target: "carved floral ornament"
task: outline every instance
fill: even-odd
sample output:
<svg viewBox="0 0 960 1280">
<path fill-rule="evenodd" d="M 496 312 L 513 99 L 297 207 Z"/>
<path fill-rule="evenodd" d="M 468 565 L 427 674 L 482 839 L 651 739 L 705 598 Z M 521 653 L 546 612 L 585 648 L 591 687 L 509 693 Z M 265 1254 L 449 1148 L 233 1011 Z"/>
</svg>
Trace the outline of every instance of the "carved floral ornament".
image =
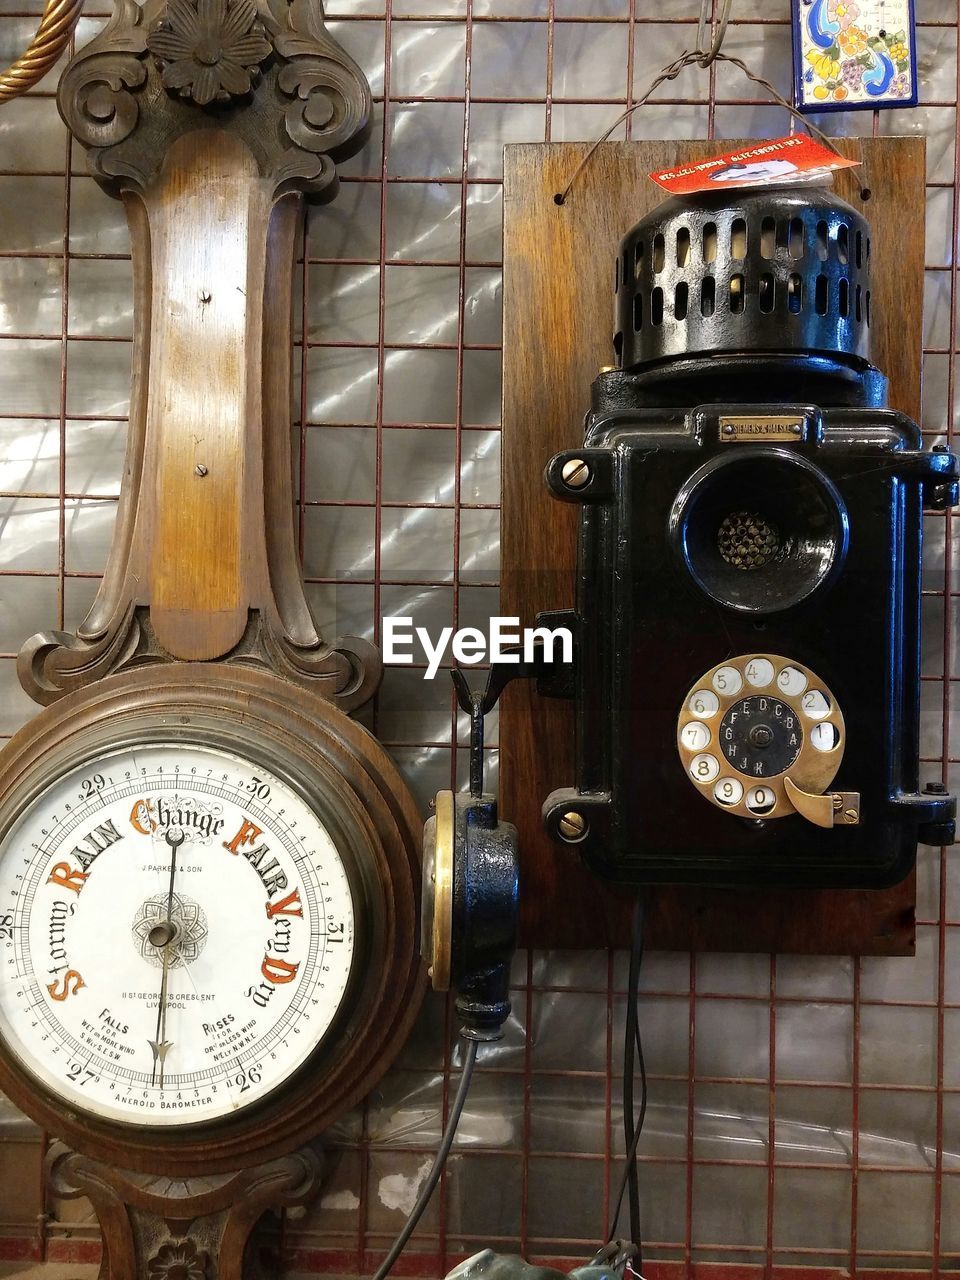
<svg viewBox="0 0 960 1280">
<path fill-rule="evenodd" d="M 249 92 L 260 65 L 271 54 L 272 46 L 258 17 L 255 0 L 168 0 L 164 17 L 146 39 L 147 48 L 162 62 L 162 85 L 204 106 L 217 99 L 223 101 Z"/>
<path fill-rule="evenodd" d="M 228 128 L 238 134 L 257 159 L 262 175 L 274 177 L 278 186 L 331 195 L 336 185 L 336 164 L 361 146 L 370 120 L 371 93 L 362 71 L 326 30 L 322 0 L 113 0 L 114 13 L 103 29 L 75 55 L 61 78 L 57 103 L 69 129 L 90 154 L 90 170 L 116 195 L 123 184 L 145 187 L 160 170 L 164 154 L 177 137 L 199 128 Z"/>
<path fill-rule="evenodd" d="M 207 1280 L 207 1253 L 198 1250 L 190 1239 L 163 1244 L 148 1262 L 148 1272 L 149 1280 Z"/>
</svg>

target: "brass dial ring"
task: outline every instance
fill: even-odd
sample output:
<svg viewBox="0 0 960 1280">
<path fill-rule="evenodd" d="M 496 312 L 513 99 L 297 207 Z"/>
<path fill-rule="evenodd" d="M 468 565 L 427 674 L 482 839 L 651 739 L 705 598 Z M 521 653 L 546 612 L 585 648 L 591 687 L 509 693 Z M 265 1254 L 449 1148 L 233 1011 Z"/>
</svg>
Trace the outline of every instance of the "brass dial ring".
<svg viewBox="0 0 960 1280">
<path fill-rule="evenodd" d="M 0 103 L 16 98 L 38 83 L 57 61 L 69 41 L 82 11 L 83 0 L 48 0 L 36 34 L 24 53 L 0 74 Z"/>
<path fill-rule="evenodd" d="M 728 658 L 704 674 L 686 694 L 677 721 L 677 745 L 682 768 L 703 797 L 724 811 L 751 820 L 781 818 L 800 811 L 794 801 L 797 795 L 820 796 L 826 791 L 839 769 L 845 745 L 844 719 L 834 694 L 812 670 L 796 660 L 775 654 L 749 654 Z"/>
</svg>

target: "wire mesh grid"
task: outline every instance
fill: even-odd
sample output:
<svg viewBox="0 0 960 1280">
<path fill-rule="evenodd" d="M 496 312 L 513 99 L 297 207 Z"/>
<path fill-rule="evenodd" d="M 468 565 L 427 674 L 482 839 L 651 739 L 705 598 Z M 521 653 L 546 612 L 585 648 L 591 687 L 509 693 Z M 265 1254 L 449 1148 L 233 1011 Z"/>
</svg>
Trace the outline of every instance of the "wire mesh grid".
<svg viewBox="0 0 960 1280">
<path fill-rule="evenodd" d="M 407 615 L 431 630 L 483 621 L 498 608 L 500 155 L 504 142 L 593 138 L 696 35 L 697 0 L 330 0 L 331 29 L 367 71 L 377 102 L 373 140 L 345 169 L 337 203 L 311 212 L 298 298 L 296 348 L 301 553 L 312 599 L 324 630 L 380 636 L 383 615 Z M 916 961 L 653 955 L 644 963 L 642 1014 L 652 1100 L 641 1152 L 643 1213 L 651 1275 L 705 1274 L 716 1262 L 749 1275 L 800 1267 L 924 1274 L 960 1270 L 960 875 L 946 850 L 922 853 Z M 34 710 L 17 686 L 13 659 L 25 635 L 54 625 L 73 630 L 91 601 L 104 563 L 122 467 L 131 335 L 130 270 L 121 208 L 98 191 L 55 113 L 53 77 L 0 114 L 0 731 L 10 735 Z M 618 1067 L 627 971 L 620 953 L 532 953 L 517 958 L 508 1036 L 484 1058 L 446 1178 L 398 1271 L 431 1277 L 485 1244 L 537 1258 L 581 1260 L 601 1241 L 619 1171 Z M 283 1222 L 281 1246 L 291 1271 L 366 1274 L 393 1238 L 429 1165 L 459 1065 L 450 1010 L 429 999 L 414 1037 L 381 1088 L 330 1137 L 328 1188 L 306 1218 Z M 941 0 L 918 0 L 921 106 L 911 110 L 829 116 L 827 132 L 918 132 L 929 139 L 923 426 L 929 443 L 952 441 L 957 417 L 957 9 Z M 954 617 L 960 585 L 955 517 L 929 517 L 926 542 L 923 755 L 926 776 L 960 786 L 960 643 Z M 367 721 L 394 753 L 424 807 L 437 787 L 464 781 L 466 729 L 445 678 L 423 681 L 423 654 L 414 666 L 391 669 Z M 786 112 L 750 97 L 736 70 L 718 67 L 686 70 L 613 136 L 777 136 L 791 128 Z M 787 92 L 791 72 L 787 0 L 739 2 L 725 44 Z M 49 1259 L 87 1256 L 96 1234 L 84 1207 L 48 1204 L 32 1246 Z M 42 0 L 0 0 L 0 57 L 14 54 L 34 28 Z M 93 0 L 76 38 L 84 42 L 102 22 L 101 0 Z M 0 1231 L 23 1235 L 29 1228 L 15 1216 Z M 24 1137 L 11 1115 L 10 1140 Z"/>
</svg>

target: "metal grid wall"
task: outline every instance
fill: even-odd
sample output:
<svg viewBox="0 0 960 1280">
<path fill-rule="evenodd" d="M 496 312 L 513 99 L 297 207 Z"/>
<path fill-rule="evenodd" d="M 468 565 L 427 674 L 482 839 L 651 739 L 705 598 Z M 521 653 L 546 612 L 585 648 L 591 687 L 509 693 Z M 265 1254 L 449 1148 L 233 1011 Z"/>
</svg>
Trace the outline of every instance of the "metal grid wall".
<svg viewBox="0 0 960 1280">
<path fill-rule="evenodd" d="M 333 31 L 365 68 L 378 100 L 373 140 L 346 168 L 338 202 L 310 215 L 297 344 L 302 554 L 314 604 L 324 628 L 378 636 L 383 614 L 408 614 L 431 630 L 482 621 L 497 608 L 499 441 L 501 147 L 504 142 L 593 138 L 695 35 L 698 0 L 330 0 Z M 651 1104 L 642 1149 L 645 1230 L 662 1275 L 722 1261 L 747 1274 L 795 1265 L 935 1274 L 960 1269 L 960 872 L 949 854 L 928 850 L 922 858 L 916 961 L 653 955 L 645 961 L 642 1020 L 651 1077 Z M 34 711 L 15 681 L 14 658 L 23 637 L 53 624 L 74 629 L 92 599 L 107 550 L 122 464 L 131 336 L 130 272 L 122 210 L 97 190 L 56 114 L 53 77 L 0 113 L 0 731 L 9 735 Z M 440 1276 L 456 1258 L 488 1244 L 536 1257 L 583 1258 L 603 1236 L 620 1145 L 617 1075 L 626 973 L 620 954 L 531 953 L 517 959 L 515 1005 L 506 1040 L 485 1057 L 443 1186 L 402 1266 L 409 1273 Z M 337 1130 L 324 1201 L 304 1220 L 285 1223 L 283 1247 L 298 1270 L 365 1273 L 399 1228 L 436 1143 L 457 1064 L 450 1011 L 429 999 L 417 1034 L 379 1091 Z M 947 0 L 918 0 L 922 106 L 913 110 L 828 116 L 827 131 L 923 133 L 929 139 L 924 428 L 931 443 L 951 438 L 957 414 L 957 11 Z M 956 518 L 928 521 L 923 752 L 928 775 L 960 787 L 960 633 L 952 621 L 960 588 Z M 464 778 L 465 723 L 458 721 L 447 680 L 407 668 L 390 670 L 369 723 L 392 749 L 424 805 L 437 787 Z M 613 136 L 775 136 L 790 129 L 787 112 L 758 101 L 734 67 L 685 71 Z M 725 47 L 789 92 L 790 41 L 788 0 L 736 1 Z M 43 0 L 0 0 L 0 60 L 25 45 Z M 54 1205 L 41 1242 L 49 1258 L 69 1256 L 94 1229 Z M 102 21 L 101 0 L 92 0 L 78 43 Z"/>
</svg>

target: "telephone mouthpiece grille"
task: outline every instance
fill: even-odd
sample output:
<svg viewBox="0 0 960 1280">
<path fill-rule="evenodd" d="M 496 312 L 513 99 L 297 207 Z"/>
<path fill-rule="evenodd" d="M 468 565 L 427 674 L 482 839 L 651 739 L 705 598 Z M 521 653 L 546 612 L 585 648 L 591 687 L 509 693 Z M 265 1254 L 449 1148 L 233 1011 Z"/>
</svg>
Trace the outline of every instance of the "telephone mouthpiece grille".
<svg viewBox="0 0 960 1280">
<path fill-rule="evenodd" d="M 726 516 L 721 522 L 718 533 L 718 547 L 721 555 L 726 562 L 739 569 L 752 570 L 761 568 L 776 555 L 780 542 L 777 531 L 759 514 L 745 511 L 737 511 Z"/>
</svg>

